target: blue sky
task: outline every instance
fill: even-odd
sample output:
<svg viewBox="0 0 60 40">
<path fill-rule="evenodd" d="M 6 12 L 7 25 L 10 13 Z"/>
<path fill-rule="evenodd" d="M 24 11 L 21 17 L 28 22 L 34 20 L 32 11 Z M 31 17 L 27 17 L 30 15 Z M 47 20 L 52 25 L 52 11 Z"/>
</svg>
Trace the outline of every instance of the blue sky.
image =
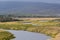
<svg viewBox="0 0 60 40">
<path fill-rule="evenodd" d="M 60 3 L 60 0 L 0 0 L 1 1 L 26 1 L 37 2 L 41 2 L 52 3 Z"/>
</svg>

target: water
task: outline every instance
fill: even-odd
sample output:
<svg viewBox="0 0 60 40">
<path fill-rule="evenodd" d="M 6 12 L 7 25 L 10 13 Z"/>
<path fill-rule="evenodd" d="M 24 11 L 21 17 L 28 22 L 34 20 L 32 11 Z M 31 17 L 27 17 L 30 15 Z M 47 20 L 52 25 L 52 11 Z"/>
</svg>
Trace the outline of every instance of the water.
<svg viewBox="0 0 60 40">
<path fill-rule="evenodd" d="M 8 30 L 8 31 L 12 33 L 16 36 L 16 38 L 12 40 L 47 40 L 51 38 L 52 37 L 39 33 L 37 33 L 25 31 L 20 31 Z"/>
</svg>

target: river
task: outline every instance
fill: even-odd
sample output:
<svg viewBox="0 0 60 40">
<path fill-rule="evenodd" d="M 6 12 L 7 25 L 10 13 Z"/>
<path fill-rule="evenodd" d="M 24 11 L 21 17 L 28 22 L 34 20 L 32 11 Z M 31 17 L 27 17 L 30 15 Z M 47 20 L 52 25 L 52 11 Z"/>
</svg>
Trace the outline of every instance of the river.
<svg viewBox="0 0 60 40">
<path fill-rule="evenodd" d="M 11 30 L 7 30 L 16 36 L 16 38 L 12 40 L 47 40 L 51 38 L 51 37 L 44 34 L 32 32 L 24 31 L 19 31 Z"/>
</svg>

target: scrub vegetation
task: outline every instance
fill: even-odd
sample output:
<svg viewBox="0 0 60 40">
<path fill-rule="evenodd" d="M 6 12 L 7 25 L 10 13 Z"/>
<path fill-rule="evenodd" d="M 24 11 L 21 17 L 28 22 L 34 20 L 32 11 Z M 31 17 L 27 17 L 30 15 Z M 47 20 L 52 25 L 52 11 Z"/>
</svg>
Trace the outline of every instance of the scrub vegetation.
<svg viewBox="0 0 60 40">
<path fill-rule="evenodd" d="M 15 38 L 14 35 L 9 32 L 1 30 L 0 31 L 0 40 L 9 40 Z"/>
<path fill-rule="evenodd" d="M 0 22 L 0 27 L 1 29 L 14 30 L 21 30 L 34 32 L 43 33 L 50 36 L 55 37 L 59 32 L 60 34 L 60 21 L 58 19 L 48 20 L 34 20 L 22 19 L 25 21 L 19 21 L 7 22 Z"/>
</svg>

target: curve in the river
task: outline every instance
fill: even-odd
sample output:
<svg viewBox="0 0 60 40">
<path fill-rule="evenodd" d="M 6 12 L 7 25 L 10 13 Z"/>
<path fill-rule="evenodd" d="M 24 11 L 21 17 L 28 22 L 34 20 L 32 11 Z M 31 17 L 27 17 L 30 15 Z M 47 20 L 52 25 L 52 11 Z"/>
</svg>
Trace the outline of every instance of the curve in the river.
<svg viewBox="0 0 60 40">
<path fill-rule="evenodd" d="M 17 37 L 13 40 L 47 40 L 51 38 L 52 37 L 39 33 L 37 33 L 25 31 L 19 31 L 11 30 L 7 30 L 12 33 Z"/>
</svg>

